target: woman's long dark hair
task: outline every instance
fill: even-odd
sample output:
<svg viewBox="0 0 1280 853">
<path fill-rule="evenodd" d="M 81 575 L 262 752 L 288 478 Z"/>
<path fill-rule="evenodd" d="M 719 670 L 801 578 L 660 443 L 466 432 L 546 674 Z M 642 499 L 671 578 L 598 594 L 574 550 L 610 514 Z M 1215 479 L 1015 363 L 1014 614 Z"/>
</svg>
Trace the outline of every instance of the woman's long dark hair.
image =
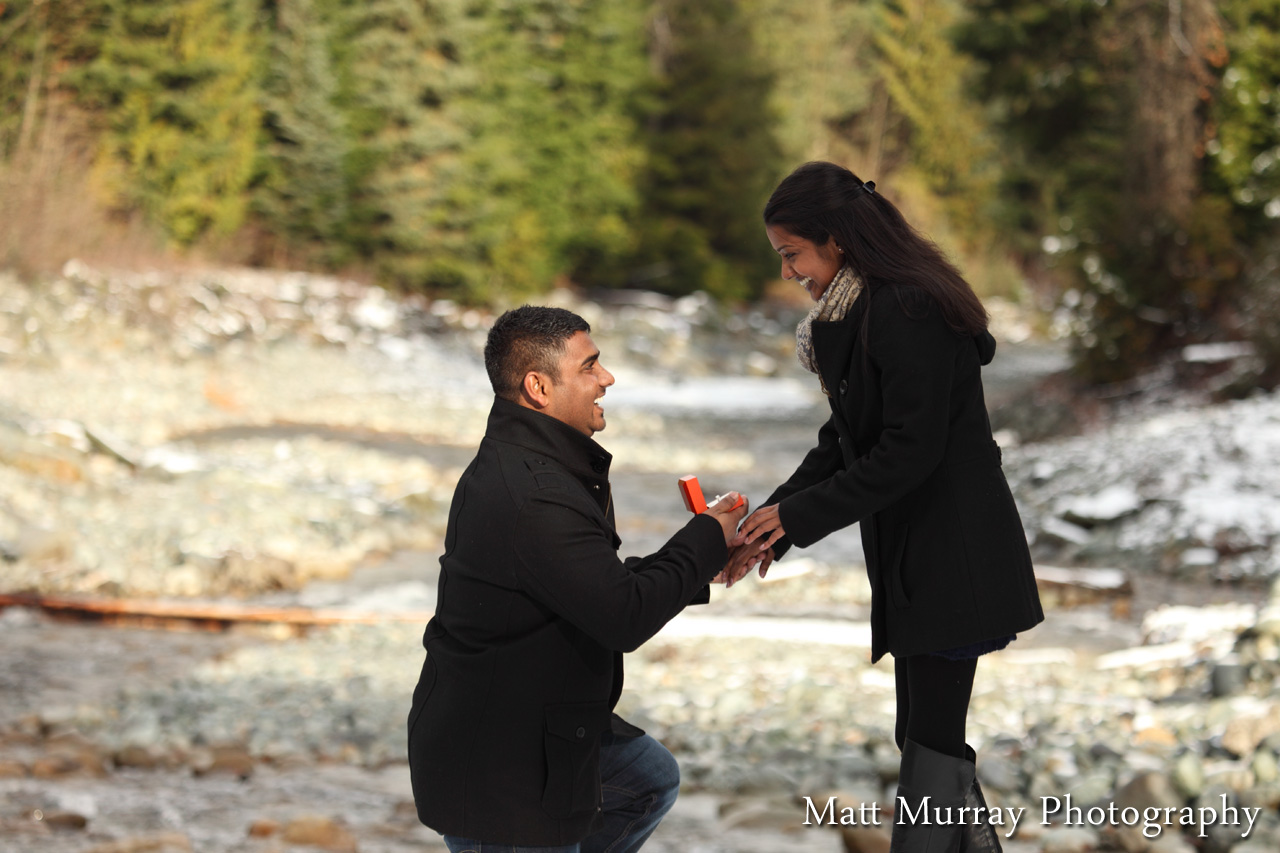
<svg viewBox="0 0 1280 853">
<path fill-rule="evenodd" d="M 845 167 L 817 160 L 800 166 L 778 185 L 763 212 L 766 225 L 777 226 L 822 246 L 832 237 L 843 252 L 845 261 L 871 292 L 879 286 L 916 285 L 934 298 L 949 326 L 958 333 L 977 335 L 987 328 L 988 314 L 966 280 L 933 242 L 909 225 L 895 206 Z"/>
</svg>

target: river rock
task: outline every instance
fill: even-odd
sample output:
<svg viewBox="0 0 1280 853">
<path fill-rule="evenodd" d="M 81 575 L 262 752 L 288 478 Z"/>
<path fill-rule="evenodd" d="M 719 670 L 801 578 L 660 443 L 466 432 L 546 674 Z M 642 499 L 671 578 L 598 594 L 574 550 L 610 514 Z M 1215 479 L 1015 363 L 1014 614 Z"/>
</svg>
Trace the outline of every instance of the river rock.
<svg viewBox="0 0 1280 853">
<path fill-rule="evenodd" d="M 1096 772 L 1084 776 L 1071 784 L 1067 791 L 1075 804 L 1090 805 L 1103 801 L 1112 792 L 1114 785 L 1114 775 L 1107 772 Z"/>
<path fill-rule="evenodd" d="M 1171 780 L 1176 790 L 1188 799 L 1193 799 L 1199 796 L 1205 786 L 1205 775 L 1202 758 L 1197 754 L 1189 751 L 1181 754 L 1174 763 L 1171 775 Z"/>
<path fill-rule="evenodd" d="M 247 833 L 250 838 L 268 838 L 276 835 L 281 831 L 282 827 L 279 821 L 268 819 L 257 819 L 252 821 L 248 829 Z"/>
<path fill-rule="evenodd" d="M 1280 768 L 1277 761 L 1276 753 L 1260 744 L 1259 748 L 1254 754 L 1250 764 L 1251 769 L 1257 782 L 1261 784 L 1269 784 L 1280 781 Z"/>
<path fill-rule="evenodd" d="M 85 468 L 82 454 L 62 448 L 45 444 L 11 428 L 0 427 L 0 464 L 49 482 L 67 484 L 78 483 L 85 479 Z"/>
<path fill-rule="evenodd" d="M 193 772 L 198 776 L 223 774 L 230 775 L 243 780 L 249 778 L 254 773 L 254 761 L 252 756 L 243 745 L 223 745 L 216 747 L 198 750 L 193 755 L 190 762 Z"/>
<path fill-rule="evenodd" d="M 1274 812 L 1280 805 L 1280 784 L 1272 783 L 1257 785 L 1238 791 L 1241 807 L 1261 808 L 1265 811 Z"/>
<path fill-rule="evenodd" d="M 735 798 L 722 803 L 719 811 L 721 825 L 726 829 L 793 829 L 803 821 L 804 809 L 787 796 L 762 797 L 756 796 Z"/>
<path fill-rule="evenodd" d="M 349 829 L 338 820 L 330 817 L 317 815 L 302 815 L 289 820 L 284 827 L 281 837 L 287 843 L 297 845 L 306 845 L 338 853 L 356 853 L 358 847 L 356 839 Z"/>
<path fill-rule="evenodd" d="M 890 853 L 891 832 L 885 828 L 859 826 L 857 827 L 842 827 L 840 831 L 841 839 L 846 853 Z"/>
<path fill-rule="evenodd" d="M 1210 687 L 1212 695 L 1216 697 L 1223 697 L 1237 694 L 1243 691 L 1247 685 L 1248 675 L 1248 669 L 1240 663 L 1238 659 L 1233 658 L 1215 663 L 1210 675 Z"/>
<path fill-rule="evenodd" d="M 1243 756 L 1252 754 L 1253 750 L 1266 738 L 1274 734 L 1280 733 L 1280 705 L 1268 704 L 1263 708 L 1251 710 L 1257 705 L 1256 701 L 1237 703 L 1238 715 L 1228 723 L 1222 737 L 1222 745 L 1234 754 Z M 1252 697 L 1240 697 L 1245 700 Z"/>
<path fill-rule="evenodd" d="M 113 762 L 116 767 L 151 770 L 157 768 L 162 763 L 163 757 L 155 750 L 147 746 L 129 745 L 117 750 L 112 757 Z"/>
<path fill-rule="evenodd" d="M 1138 809 L 1139 812 L 1148 807 L 1163 808 L 1169 807 L 1176 808 L 1181 807 L 1184 803 L 1169 778 L 1162 773 L 1152 772 L 1141 772 L 1116 791 L 1115 801 L 1117 808 L 1122 809 L 1130 807 Z"/>
<path fill-rule="evenodd" d="M 1138 511 L 1144 505 L 1144 501 L 1131 485 L 1117 484 L 1104 488 L 1095 494 L 1070 498 L 1060 506 L 1060 516 L 1068 522 L 1086 528 L 1091 528 L 1103 523 L 1112 522 Z"/>
<path fill-rule="evenodd" d="M 1019 790 L 1021 786 L 1021 772 L 1017 763 L 1002 755 L 996 754 L 980 753 L 977 762 L 977 775 L 984 786 L 995 790 L 1009 792 Z"/>
<path fill-rule="evenodd" d="M 47 753 L 32 761 L 30 767 L 30 776 L 42 779 L 54 779 L 72 776 L 85 776 L 98 777 L 105 776 L 107 772 L 107 763 L 103 752 L 99 748 L 92 745 L 83 746 L 70 744 L 56 745 L 50 744 Z"/>
<path fill-rule="evenodd" d="M 58 810 L 56 811 L 45 811 L 41 813 L 41 821 L 51 828 L 59 830 L 83 830 L 88 826 L 89 820 L 85 815 L 71 811 Z"/>
<path fill-rule="evenodd" d="M 131 837 L 86 848 L 82 853 L 194 853 L 190 839 L 182 833 L 169 832 L 149 835 Z"/>
<path fill-rule="evenodd" d="M 1187 838 L 1175 831 L 1166 830 L 1158 837 L 1149 841 L 1146 847 L 1147 853 L 1196 853 L 1197 849 Z"/>
<path fill-rule="evenodd" d="M 1091 853 L 1099 848 L 1101 840 L 1099 833 L 1094 829 L 1086 827 L 1065 827 L 1051 829 L 1045 832 L 1041 841 L 1040 853 Z"/>
<path fill-rule="evenodd" d="M 1276 840 L 1254 839 L 1251 838 L 1230 847 L 1231 853 L 1273 853 L 1276 849 Z"/>
</svg>

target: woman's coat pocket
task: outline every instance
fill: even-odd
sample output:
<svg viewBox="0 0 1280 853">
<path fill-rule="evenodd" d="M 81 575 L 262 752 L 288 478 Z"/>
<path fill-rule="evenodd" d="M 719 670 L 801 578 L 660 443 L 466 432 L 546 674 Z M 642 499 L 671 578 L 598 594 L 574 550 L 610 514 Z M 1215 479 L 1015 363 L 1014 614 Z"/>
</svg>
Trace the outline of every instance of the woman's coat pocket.
<svg viewBox="0 0 1280 853">
<path fill-rule="evenodd" d="M 905 555 L 909 529 L 909 525 L 904 524 L 893 527 L 893 538 L 888 544 L 887 552 L 890 558 L 886 565 L 887 577 L 894 607 L 899 610 L 910 608 L 911 602 L 903 577 L 905 569 Z"/>
</svg>

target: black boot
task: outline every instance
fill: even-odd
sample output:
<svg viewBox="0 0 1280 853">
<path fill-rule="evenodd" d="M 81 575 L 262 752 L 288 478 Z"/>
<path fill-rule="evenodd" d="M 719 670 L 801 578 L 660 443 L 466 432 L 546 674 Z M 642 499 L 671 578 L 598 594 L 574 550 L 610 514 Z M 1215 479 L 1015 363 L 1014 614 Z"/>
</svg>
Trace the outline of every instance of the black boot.
<svg viewBox="0 0 1280 853">
<path fill-rule="evenodd" d="M 966 796 L 965 804 L 969 809 L 970 820 L 966 825 L 962 838 L 960 849 L 961 853 L 1002 853 L 1002 848 L 996 831 L 987 818 L 989 811 L 975 772 L 972 784 Z M 971 747 L 966 745 L 966 756 L 971 763 L 976 762 L 976 755 Z M 974 823 L 974 814 L 981 816 L 981 820 Z"/>
<path fill-rule="evenodd" d="M 974 783 L 975 769 L 973 762 L 940 753 L 907 739 L 903 748 L 890 849 L 891 853 L 958 853 L 966 828 L 960 812 Z"/>
</svg>

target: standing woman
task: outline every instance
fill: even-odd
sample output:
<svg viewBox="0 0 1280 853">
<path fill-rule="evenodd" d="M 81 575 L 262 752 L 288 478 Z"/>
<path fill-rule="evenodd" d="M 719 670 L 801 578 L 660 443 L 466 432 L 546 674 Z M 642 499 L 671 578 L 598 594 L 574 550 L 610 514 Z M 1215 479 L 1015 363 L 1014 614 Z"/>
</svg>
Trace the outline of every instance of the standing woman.
<svg viewBox="0 0 1280 853">
<path fill-rule="evenodd" d="M 741 526 L 726 575 L 732 584 L 758 563 L 761 574 L 792 545 L 806 547 L 837 530 L 859 521 L 872 593 L 872 661 L 889 651 L 894 657 L 897 701 L 895 736 L 902 753 L 892 853 L 951 853 L 958 850 L 1000 850 L 995 832 L 988 824 L 940 825 L 935 808 L 983 805 L 971 750 L 965 743 L 965 723 L 978 656 L 999 649 L 1044 619 L 1024 531 L 1003 472 L 984 403 L 980 366 L 991 362 L 996 343 L 987 330 L 987 313 L 969 285 L 934 244 L 915 231 L 871 183 L 832 163 L 815 162 L 802 165 L 777 187 L 765 209 L 766 234 L 782 260 L 782 276 L 799 282 L 818 304 L 796 329 L 799 361 L 818 377 L 832 413 L 797 470 Z M 928 796 L 930 823 L 908 821 Z"/>
</svg>

